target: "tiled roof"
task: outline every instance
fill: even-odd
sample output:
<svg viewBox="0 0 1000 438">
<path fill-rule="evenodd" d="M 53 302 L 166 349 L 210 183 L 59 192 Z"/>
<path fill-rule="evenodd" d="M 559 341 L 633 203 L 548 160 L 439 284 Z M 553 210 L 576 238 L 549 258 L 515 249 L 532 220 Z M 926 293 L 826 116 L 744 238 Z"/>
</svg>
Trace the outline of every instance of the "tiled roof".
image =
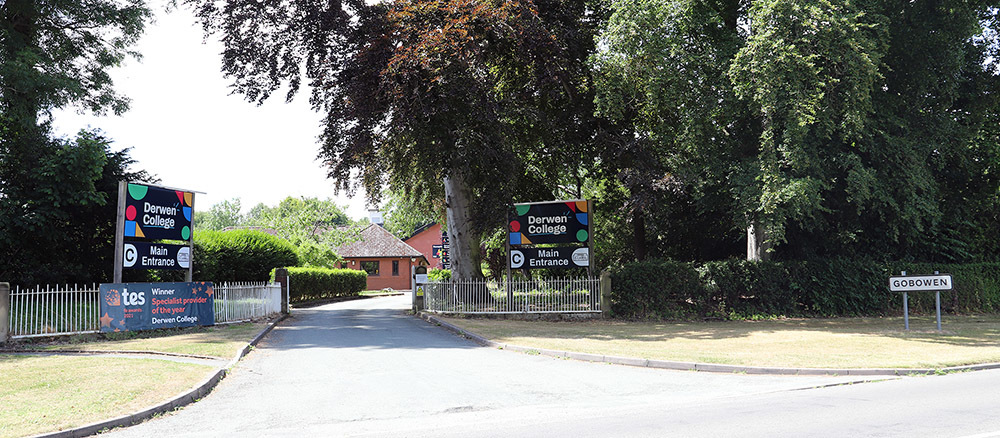
<svg viewBox="0 0 1000 438">
<path fill-rule="evenodd" d="M 342 257 L 346 258 L 371 257 L 422 257 L 422 254 L 411 246 L 400 240 L 382 227 L 374 224 L 364 229 L 361 233 L 361 239 L 343 246 L 337 249 L 337 253 Z"/>
</svg>

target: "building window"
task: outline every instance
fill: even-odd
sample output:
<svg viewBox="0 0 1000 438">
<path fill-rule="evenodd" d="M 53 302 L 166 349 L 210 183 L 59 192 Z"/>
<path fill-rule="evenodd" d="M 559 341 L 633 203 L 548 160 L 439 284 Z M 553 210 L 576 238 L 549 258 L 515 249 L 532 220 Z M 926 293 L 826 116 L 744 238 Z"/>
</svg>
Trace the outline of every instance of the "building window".
<svg viewBox="0 0 1000 438">
<path fill-rule="evenodd" d="M 379 276 L 379 261 L 362 261 L 361 264 L 362 269 L 367 272 L 369 276 Z"/>
<path fill-rule="evenodd" d="M 392 276 L 398 276 L 399 274 L 399 262 L 398 260 L 394 260 L 393 262 L 392 260 Z"/>
</svg>

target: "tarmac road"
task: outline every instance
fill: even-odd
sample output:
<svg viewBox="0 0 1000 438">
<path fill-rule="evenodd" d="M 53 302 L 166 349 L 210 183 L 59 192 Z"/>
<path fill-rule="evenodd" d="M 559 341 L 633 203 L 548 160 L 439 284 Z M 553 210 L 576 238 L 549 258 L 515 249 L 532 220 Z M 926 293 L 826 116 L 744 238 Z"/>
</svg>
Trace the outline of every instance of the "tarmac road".
<svg viewBox="0 0 1000 438">
<path fill-rule="evenodd" d="M 858 379 L 846 377 L 739 375 L 662 370 L 575 361 L 484 348 L 407 314 L 409 295 L 343 302 L 309 309 L 294 309 L 293 316 L 279 325 L 205 398 L 178 411 L 106 435 L 127 437 L 174 436 L 724 436 L 772 436 L 785 429 L 792 435 L 865 435 L 866 429 L 874 433 L 912 430 L 883 428 L 881 413 L 896 411 L 891 400 L 880 398 L 885 391 L 911 398 L 912 415 L 900 421 L 926 420 L 934 402 L 910 394 L 908 389 L 931 383 L 931 391 L 949 387 L 966 376 L 984 376 L 991 388 L 1000 374 L 987 372 L 938 377 L 910 378 L 847 386 L 825 387 Z M 984 421 L 961 432 L 1000 431 L 1000 420 Z M 853 416 L 866 419 L 857 429 L 832 428 Z M 1000 392 L 994 390 L 990 399 L 996 407 Z M 989 418 L 972 414 L 967 419 Z M 962 401 L 958 394 L 948 402 Z"/>
</svg>

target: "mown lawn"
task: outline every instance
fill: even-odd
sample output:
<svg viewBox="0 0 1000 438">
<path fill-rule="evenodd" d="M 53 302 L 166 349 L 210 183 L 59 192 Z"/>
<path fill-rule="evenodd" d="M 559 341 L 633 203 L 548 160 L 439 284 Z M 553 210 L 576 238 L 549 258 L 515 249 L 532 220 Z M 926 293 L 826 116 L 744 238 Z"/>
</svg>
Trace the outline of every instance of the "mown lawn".
<svg viewBox="0 0 1000 438">
<path fill-rule="evenodd" d="M 934 317 L 913 317 L 910 322 L 911 332 L 904 331 L 902 318 L 790 319 L 767 321 L 681 322 L 640 322 L 608 321 L 556 322 L 446 318 L 448 322 L 498 342 L 537 348 L 649 359 L 754 366 L 837 368 L 936 368 L 973 364 L 1000 362 L 1000 316 L 946 316 L 943 320 L 943 332 L 936 332 Z"/>
<path fill-rule="evenodd" d="M 45 356 L 17 356 L 0 354 L 0 417 L 0 437 L 18 437 L 73 428 L 127 414 L 169 399 L 184 392 L 208 377 L 216 369 L 210 366 L 149 359 L 131 359 L 107 357 Z"/>
<path fill-rule="evenodd" d="M 29 356 L 0 353 L 0 437 L 25 436 L 68 429 L 128 414 L 161 403 L 187 391 L 210 376 L 217 367 L 152 359 L 120 358 L 104 356 Z M 58 339 L 51 342 L 19 342 L 17 348 L 42 351 L 74 350 L 95 351 L 149 351 L 185 354 L 230 359 L 268 324 L 262 322 L 112 334 L 108 340 L 102 335 L 84 335 Z"/>
<path fill-rule="evenodd" d="M 39 344 L 26 346 L 48 351 L 69 350 L 100 351 L 150 351 L 216 357 L 230 360 L 236 352 L 268 325 L 264 322 L 221 325 L 217 326 L 121 333 L 113 334 L 110 340 L 91 335 L 67 338 L 56 344 Z"/>
</svg>

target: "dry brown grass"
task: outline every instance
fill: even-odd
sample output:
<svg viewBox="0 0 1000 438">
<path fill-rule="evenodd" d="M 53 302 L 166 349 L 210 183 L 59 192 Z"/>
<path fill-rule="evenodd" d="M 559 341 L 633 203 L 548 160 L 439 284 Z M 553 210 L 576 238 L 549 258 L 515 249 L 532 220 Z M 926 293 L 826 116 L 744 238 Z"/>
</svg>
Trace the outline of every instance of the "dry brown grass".
<svg viewBox="0 0 1000 438">
<path fill-rule="evenodd" d="M 72 428 L 128 414 L 170 399 L 184 392 L 210 376 L 217 369 L 210 366 L 172 362 L 163 360 L 105 357 L 4 355 L 0 352 L 0 437 L 29 435 Z M 262 322 L 115 334 L 110 341 L 94 334 L 59 340 L 54 343 L 28 342 L 17 346 L 42 351 L 74 350 L 95 351 L 150 351 L 196 355 L 230 359 L 268 324 Z"/>
<path fill-rule="evenodd" d="M 117 335 L 125 339 L 111 340 L 96 340 L 91 337 L 83 337 L 68 343 L 40 346 L 46 350 L 122 351 L 152 351 L 214 357 L 229 359 L 257 334 L 268 325 L 264 322 L 221 325 L 208 327 L 195 327 L 173 330 L 138 332 Z"/>
<path fill-rule="evenodd" d="M 68 429 L 127 414 L 176 396 L 208 377 L 214 368 L 209 366 L 144 359 L 129 359 L 108 357 L 32 356 L 0 355 L 0 437 L 16 437 Z"/>
<path fill-rule="evenodd" d="M 445 318 L 448 322 L 498 342 L 537 348 L 639 358 L 752 366 L 863 368 L 933 368 L 984 363 L 1000 362 L 1000 316 L 944 316 L 943 332 L 936 332 L 933 317 L 911 318 L 911 332 L 904 331 L 902 318 L 793 319 L 770 321 L 684 322 L 633 322 L 611 321 L 557 322 Z"/>
</svg>

